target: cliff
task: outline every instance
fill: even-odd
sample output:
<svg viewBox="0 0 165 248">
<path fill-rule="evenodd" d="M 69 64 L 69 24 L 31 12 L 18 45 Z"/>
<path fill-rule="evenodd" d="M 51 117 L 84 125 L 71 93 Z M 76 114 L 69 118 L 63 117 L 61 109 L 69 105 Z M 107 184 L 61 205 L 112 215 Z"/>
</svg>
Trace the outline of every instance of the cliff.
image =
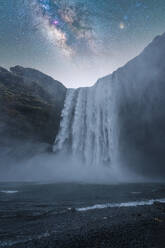
<svg viewBox="0 0 165 248">
<path fill-rule="evenodd" d="M 124 167 L 128 167 L 139 172 L 144 175 L 154 177 L 158 175 L 164 179 L 165 172 L 165 106 L 165 34 L 157 37 L 144 49 L 141 54 L 116 71 L 111 75 L 99 80 L 98 83 L 101 84 L 108 83 L 113 93 L 113 98 L 112 103 L 114 107 L 116 140 L 115 147 L 117 151 L 118 162 Z"/>
<path fill-rule="evenodd" d="M 158 176 L 164 179 L 165 171 L 165 98 L 165 34 L 155 38 L 144 50 L 141 54 L 113 73 L 99 80 L 93 87 L 84 89 L 72 90 L 74 96 L 68 99 L 69 103 L 66 107 L 66 111 L 71 114 L 65 115 L 64 122 L 67 117 L 70 122 L 66 121 L 70 135 L 74 135 L 70 141 L 75 143 L 72 148 L 77 149 L 76 153 L 82 149 L 81 154 L 89 148 L 85 144 L 86 140 L 91 142 L 92 159 L 98 157 L 99 163 L 101 155 L 104 161 L 108 153 L 108 166 L 112 158 L 115 162 L 114 167 L 119 165 L 124 169 L 127 167 L 132 170 L 149 177 L 153 177 Z M 38 71 L 33 69 L 16 66 L 9 71 L 0 67 L 0 127 L 1 125 L 0 142 L 3 148 L 5 144 L 13 144 L 10 140 L 29 141 L 35 143 L 42 143 L 52 145 L 59 129 L 61 111 L 63 108 L 66 90 L 62 84 L 48 76 Z M 68 133 L 62 131 L 62 135 L 66 134 L 66 139 L 68 142 Z M 76 118 L 69 118 L 75 112 Z M 85 154 L 89 153 L 89 149 L 86 153 Z"/>
<path fill-rule="evenodd" d="M 64 102 L 66 92 L 66 88 L 59 82 L 48 76 L 38 71 L 33 69 L 17 66 L 10 69 L 9 71 L 1 67 L 0 70 L 0 140 L 0 145 L 8 144 L 12 143 L 11 140 L 23 141 L 27 142 L 28 141 L 35 143 L 36 142 L 49 144 L 53 143 L 59 128 L 61 112 Z"/>
</svg>

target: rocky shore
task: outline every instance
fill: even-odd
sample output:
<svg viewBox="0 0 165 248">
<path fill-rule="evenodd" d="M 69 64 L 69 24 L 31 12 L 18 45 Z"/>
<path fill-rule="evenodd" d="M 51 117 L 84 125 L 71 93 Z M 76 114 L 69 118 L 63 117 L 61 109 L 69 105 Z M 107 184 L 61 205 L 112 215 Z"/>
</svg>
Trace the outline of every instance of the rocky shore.
<svg viewBox="0 0 165 248">
<path fill-rule="evenodd" d="M 98 210 L 91 211 L 84 213 L 71 212 L 67 217 L 63 213 L 63 216 L 50 218 L 44 217 L 42 225 L 45 225 L 46 232 L 41 236 L 33 240 L 23 243 L 9 246 L 13 248 L 40 248 L 44 247 L 51 248 L 119 248 L 165 248 L 165 204 L 156 204 L 153 206 L 144 206 L 132 208 L 122 208 Z M 63 225 L 62 230 L 55 231 L 55 227 L 62 221 Z M 38 223 L 37 230 L 41 224 Z"/>
<path fill-rule="evenodd" d="M 165 203 L 161 203 L 157 199 L 165 199 L 164 190 L 164 184 L 153 184 L 96 185 L 74 184 L 50 184 L 46 185 L 38 184 L 31 185 L 27 184 L 20 186 L 16 184 L 11 187 L 6 184 L 0 185 L 0 188 L 13 190 L 17 190 L 17 193 L 10 194 L 0 193 L 0 217 L 1 221 L 0 230 L 0 247 L 11 248 L 165 248 Z M 102 209 L 96 209 L 80 211 L 79 208 L 90 206 L 97 204 L 106 202 L 131 203 L 135 203 L 126 207 L 106 207 Z M 136 203 L 140 202 L 147 202 L 151 199 L 155 199 L 150 205 L 145 205 L 138 206 Z"/>
<path fill-rule="evenodd" d="M 61 116 L 61 112 L 63 108 L 66 91 L 66 88 L 59 82 L 41 72 L 34 69 L 21 67 L 21 66 L 10 67 L 10 72 L 4 68 L 0 67 L 0 154 L 2 159 L 7 153 L 12 158 L 18 157 L 22 153 L 24 158 L 32 153 L 36 154 L 42 150 L 46 151 L 50 145 L 50 148 L 58 132 Z M 25 149 L 22 151 L 22 146 Z"/>
</svg>

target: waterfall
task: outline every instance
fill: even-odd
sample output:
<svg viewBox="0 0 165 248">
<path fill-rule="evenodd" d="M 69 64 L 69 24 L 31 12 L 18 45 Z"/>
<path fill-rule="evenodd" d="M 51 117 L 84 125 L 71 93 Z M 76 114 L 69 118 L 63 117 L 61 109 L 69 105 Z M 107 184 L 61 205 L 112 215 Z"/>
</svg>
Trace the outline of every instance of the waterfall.
<svg viewBox="0 0 165 248">
<path fill-rule="evenodd" d="M 54 146 L 54 152 L 66 152 L 74 157 L 79 157 L 85 164 L 97 166 L 104 165 L 111 166 L 112 162 L 113 154 L 113 136 L 114 118 L 114 114 L 112 100 L 112 88 L 110 85 L 109 80 L 105 81 L 100 80 L 92 87 L 87 88 L 72 89 L 68 89 L 62 114 L 62 118 L 60 126 L 60 130 L 56 138 Z"/>
</svg>

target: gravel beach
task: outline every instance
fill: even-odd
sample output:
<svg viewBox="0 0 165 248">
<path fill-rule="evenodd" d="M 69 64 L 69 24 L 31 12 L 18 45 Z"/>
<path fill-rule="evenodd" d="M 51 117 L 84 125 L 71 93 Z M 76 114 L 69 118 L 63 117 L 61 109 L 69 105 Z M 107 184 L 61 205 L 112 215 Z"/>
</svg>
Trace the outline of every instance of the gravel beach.
<svg viewBox="0 0 165 248">
<path fill-rule="evenodd" d="M 88 247 L 109 248 L 165 248 L 165 203 L 159 203 L 156 199 L 165 199 L 164 184 L 145 184 L 138 185 L 134 184 L 113 186 L 99 185 L 78 185 L 74 184 L 54 185 L 28 185 L 20 185 L 10 186 L 10 193 L 1 193 L 0 212 L 0 247 L 23 248 L 27 247 L 30 248 L 70 248 Z M 128 203 L 132 202 L 134 206 L 107 207 L 106 202 Z M 96 208 L 85 210 L 87 206 L 96 206 Z M 155 199 L 151 204 L 147 205 L 150 199 Z M 145 204 L 135 206 L 139 201 Z M 98 208 L 98 203 L 105 208 Z M 11 193 L 12 189 L 19 192 Z M 118 202 L 117 199 L 117 191 L 122 195 L 118 195 Z M 78 210 L 84 208 L 83 211 Z"/>
</svg>

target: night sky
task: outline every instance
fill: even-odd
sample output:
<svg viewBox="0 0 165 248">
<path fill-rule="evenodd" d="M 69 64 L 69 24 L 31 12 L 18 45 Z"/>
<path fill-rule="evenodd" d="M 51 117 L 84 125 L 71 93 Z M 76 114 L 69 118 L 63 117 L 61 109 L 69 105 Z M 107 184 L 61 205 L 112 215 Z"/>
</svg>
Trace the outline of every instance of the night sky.
<svg viewBox="0 0 165 248">
<path fill-rule="evenodd" d="M 165 32 L 165 0 L 0 0 L 0 66 L 9 67 L 17 64 L 38 69 L 50 75 L 59 80 L 68 87 L 76 87 L 94 84 L 96 79 L 110 73 L 142 51 L 145 46 L 156 36 Z"/>
</svg>

